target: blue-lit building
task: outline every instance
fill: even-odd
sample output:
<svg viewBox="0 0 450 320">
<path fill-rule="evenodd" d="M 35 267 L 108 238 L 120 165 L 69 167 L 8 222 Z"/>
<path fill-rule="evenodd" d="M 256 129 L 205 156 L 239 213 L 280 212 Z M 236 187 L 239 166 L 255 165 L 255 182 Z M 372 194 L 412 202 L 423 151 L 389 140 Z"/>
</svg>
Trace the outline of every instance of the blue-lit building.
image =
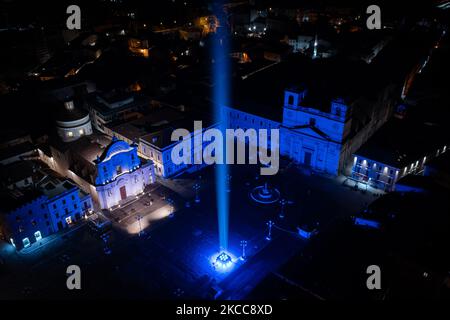
<svg viewBox="0 0 450 320">
<path fill-rule="evenodd" d="M 380 128 L 353 156 L 351 177 L 356 180 L 378 189 L 386 191 L 393 191 L 398 180 L 409 174 L 422 175 L 428 162 L 435 158 L 440 156 L 447 151 L 449 142 L 443 130 L 438 126 L 425 123 L 420 123 L 404 120 L 393 119 Z"/>
<path fill-rule="evenodd" d="M 68 180 L 58 178 L 47 173 L 49 172 L 39 172 L 40 174 L 34 176 L 32 180 L 37 182 L 27 187 L 23 188 L 4 189 L 1 193 L 1 201 L 0 226 L 2 238 L 15 246 L 18 251 L 31 245 L 56 232 L 64 229 L 79 220 L 83 218 L 85 214 L 92 211 L 93 207 L 91 196 L 81 191 L 78 187 Z"/>
<path fill-rule="evenodd" d="M 30 189 L 26 190 L 4 191 L 1 196 L 2 200 L 2 213 L 0 214 L 1 224 L 0 222 L 2 236 L 6 242 L 8 241 L 19 250 L 28 247 L 32 244 L 53 233 L 54 231 L 51 225 L 50 217 L 48 212 L 47 199 L 40 191 Z"/>
<path fill-rule="evenodd" d="M 320 171 L 326 172 L 335 175 L 344 167 L 345 158 L 343 152 L 345 147 L 346 139 L 349 135 L 351 127 L 350 107 L 341 99 L 334 99 L 330 101 L 330 104 L 321 109 L 307 101 L 307 91 L 304 87 L 295 89 L 289 89 L 285 91 L 283 114 L 283 119 L 280 131 L 280 153 L 297 162 Z"/>
<path fill-rule="evenodd" d="M 228 127 L 236 129 L 279 129 L 280 141 L 280 154 L 302 165 L 313 169 L 317 171 L 335 175 L 346 172 L 348 163 L 352 154 L 386 119 L 391 109 L 385 108 L 373 113 L 373 117 L 363 123 L 361 119 L 355 115 L 353 108 L 354 103 L 350 103 L 340 98 L 319 101 L 309 96 L 308 90 L 304 87 L 285 89 L 283 107 L 258 105 L 242 105 L 227 108 L 228 116 Z M 376 108 L 376 105 L 365 106 L 357 105 L 358 110 L 364 108 L 370 110 Z"/>
<path fill-rule="evenodd" d="M 91 196 L 79 189 L 76 185 L 69 181 L 52 178 L 48 178 L 39 183 L 39 188 L 47 198 L 47 204 L 52 230 L 57 231 L 64 229 L 83 218 L 87 214 L 93 211 L 93 204 Z"/>
<path fill-rule="evenodd" d="M 137 152 L 137 145 L 128 143 L 113 137 L 112 141 L 106 148 L 100 156 L 94 161 L 96 169 L 95 187 L 98 195 L 99 204 L 102 209 L 108 209 L 119 204 L 123 201 L 130 197 L 137 196 L 144 192 L 145 186 L 155 182 L 153 164 L 151 161 L 142 164 Z"/>
</svg>

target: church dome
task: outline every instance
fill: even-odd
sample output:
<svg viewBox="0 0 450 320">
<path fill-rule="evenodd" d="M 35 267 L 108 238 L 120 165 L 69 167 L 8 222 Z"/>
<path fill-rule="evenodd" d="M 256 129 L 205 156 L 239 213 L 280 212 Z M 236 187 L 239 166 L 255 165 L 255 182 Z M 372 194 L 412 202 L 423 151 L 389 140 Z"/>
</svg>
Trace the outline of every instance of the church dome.
<svg viewBox="0 0 450 320">
<path fill-rule="evenodd" d="M 97 160 L 97 163 L 108 160 L 118 153 L 125 152 L 133 150 L 133 149 L 134 148 L 124 141 L 118 139 L 114 136 L 111 143 L 108 145 L 102 154 Z"/>
<path fill-rule="evenodd" d="M 82 109 L 76 108 L 73 100 L 69 100 L 64 102 L 63 106 L 60 107 L 57 112 L 55 117 L 56 119 L 56 125 L 58 134 L 63 142 L 69 142 L 74 141 L 83 136 L 92 134 L 92 128 L 90 120 L 89 113 Z"/>
</svg>

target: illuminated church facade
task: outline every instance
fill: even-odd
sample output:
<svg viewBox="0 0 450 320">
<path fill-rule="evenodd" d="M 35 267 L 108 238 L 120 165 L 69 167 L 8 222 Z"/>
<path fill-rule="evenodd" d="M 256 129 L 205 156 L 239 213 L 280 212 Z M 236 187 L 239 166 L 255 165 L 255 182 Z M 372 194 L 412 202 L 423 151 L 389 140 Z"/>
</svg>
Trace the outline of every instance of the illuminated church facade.
<svg viewBox="0 0 450 320">
<path fill-rule="evenodd" d="M 336 99 L 332 100 L 329 110 L 320 110 L 303 103 L 307 92 L 304 88 L 303 90 L 286 90 L 284 99 L 283 120 L 280 127 L 280 153 L 297 162 L 320 171 L 335 175 L 344 167 L 346 158 L 343 153 L 346 147 L 345 138 L 349 136 L 351 125 L 351 120 L 349 108 L 341 99 Z"/>
<path fill-rule="evenodd" d="M 70 143 L 50 143 L 50 155 L 39 149 L 39 158 L 53 170 L 70 179 L 85 192 L 90 194 L 96 208 L 105 209 L 111 209 L 127 202 L 142 194 L 146 186 L 155 182 L 154 165 L 153 161 L 139 158 L 137 152 L 138 146 L 113 137 L 112 140 L 107 136 L 95 133 L 90 136 L 84 136 Z"/>
<path fill-rule="evenodd" d="M 296 163 L 313 170 L 335 176 L 348 173 L 351 169 L 350 161 L 357 150 L 389 118 L 393 105 L 387 88 L 376 102 L 368 101 L 363 98 L 350 101 L 340 98 L 327 99 L 319 105 L 316 105 L 314 99 L 308 99 L 308 91 L 304 86 L 292 88 L 284 90 L 284 103 L 281 112 L 271 106 L 269 111 L 264 112 L 264 105 L 257 109 L 244 107 L 226 107 L 228 115 L 228 128 L 239 129 L 253 128 L 257 130 L 279 128 L 280 154 Z"/>
<path fill-rule="evenodd" d="M 102 154 L 94 162 L 96 167 L 97 175 L 95 179 L 95 187 L 98 195 L 98 199 L 101 209 L 107 209 L 119 205 L 130 197 L 137 196 L 143 193 L 145 186 L 154 182 L 153 163 L 149 162 L 142 164 L 140 159 L 137 154 L 137 146 L 118 139 L 114 137 L 112 141 L 106 148 Z"/>
</svg>

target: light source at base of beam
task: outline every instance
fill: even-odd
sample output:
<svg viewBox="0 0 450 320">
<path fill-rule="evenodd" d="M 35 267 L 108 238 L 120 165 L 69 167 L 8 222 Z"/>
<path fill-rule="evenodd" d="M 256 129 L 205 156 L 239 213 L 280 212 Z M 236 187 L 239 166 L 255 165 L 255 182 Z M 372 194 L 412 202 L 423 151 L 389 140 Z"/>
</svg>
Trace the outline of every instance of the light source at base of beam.
<svg viewBox="0 0 450 320">
<path fill-rule="evenodd" d="M 232 259 L 230 255 L 225 252 L 221 252 L 217 257 L 216 260 L 216 264 L 219 268 L 226 269 L 230 268 L 232 265 Z"/>
<path fill-rule="evenodd" d="M 238 259 L 237 257 L 228 251 L 224 250 L 220 250 L 222 251 L 217 252 L 211 256 L 210 255 L 209 261 L 212 266 L 213 266 L 214 271 L 220 274 L 227 273 L 228 273 L 235 269 Z"/>
</svg>

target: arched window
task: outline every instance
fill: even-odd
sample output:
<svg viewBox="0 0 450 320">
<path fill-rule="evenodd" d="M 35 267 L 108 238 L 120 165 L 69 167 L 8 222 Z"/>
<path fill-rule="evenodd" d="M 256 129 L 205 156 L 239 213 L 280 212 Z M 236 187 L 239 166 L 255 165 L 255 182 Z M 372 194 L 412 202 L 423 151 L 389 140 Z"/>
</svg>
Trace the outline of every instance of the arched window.
<svg viewBox="0 0 450 320">
<path fill-rule="evenodd" d="M 288 105 L 294 105 L 294 96 L 293 95 L 289 95 L 288 100 Z"/>
<path fill-rule="evenodd" d="M 336 116 L 340 117 L 341 115 L 341 108 L 337 107 L 335 110 L 335 112 Z"/>
</svg>

